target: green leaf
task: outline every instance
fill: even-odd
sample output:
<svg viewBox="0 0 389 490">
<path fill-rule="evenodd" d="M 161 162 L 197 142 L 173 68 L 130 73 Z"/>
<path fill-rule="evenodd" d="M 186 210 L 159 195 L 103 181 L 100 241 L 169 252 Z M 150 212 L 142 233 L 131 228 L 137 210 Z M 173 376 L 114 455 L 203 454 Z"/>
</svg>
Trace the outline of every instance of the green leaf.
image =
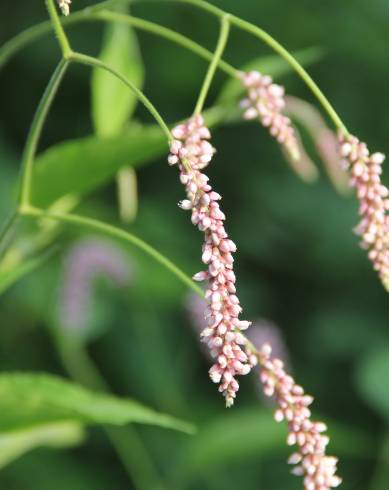
<svg viewBox="0 0 389 490">
<path fill-rule="evenodd" d="M 360 394 L 370 407 L 377 411 L 383 417 L 389 421 L 389 348 L 383 348 L 379 349 L 375 348 L 365 357 L 361 361 L 356 372 L 356 382 L 357 388 Z"/>
<path fill-rule="evenodd" d="M 84 431 L 81 424 L 70 422 L 62 422 L 51 424 L 43 424 L 31 428 L 0 433 L 0 468 L 2 468 L 19 457 L 31 450 L 38 447 L 65 448 L 72 447 L 81 443 L 84 438 Z"/>
<path fill-rule="evenodd" d="M 282 77 L 292 71 L 293 69 L 285 60 L 278 55 L 272 55 L 268 56 L 263 56 L 252 61 L 240 68 L 244 72 L 255 70 L 259 71 L 274 78 Z M 222 88 L 217 102 L 221 104 L 230 103 L 237 100 L 243 93 L 244 89 L 240 81 L 235 79 L 229 79 Z M 322 50 L 317 47 L 312 47 L 293 53 L 296 59 L 304 66 L 308 66 L 318 61 L 322 58 L 323 54 Z"/>
<path fill-rule="evenodd" d="M 288 454 L 288 449 L 286 444 L 287 430 L 286 425 L 275 423 L 271 410 L 255 409 L 247 409 L 231 412 L 214 420 L 201 429 L 196 437 L 188 441 L 187 447 L 183 455 L 178 471 L 181 477 L 187 478 L 193 475 L 208 470 L 214 471 L 217 466 L 225 467 L 229 462 L 247 461 L 248 458 L 258 459 L 262 455 L 266 455 L 283 450 Z M 339 424 L 330 423 L 331 444 L 329 448 L 331 453 L 352 456 L 367 456 L 374 443 L 363 433 L 358 430 L 347 428 Z"/>
<path fill-rule="evenodd" d="M 187 423 L 148 408 L 130 399 L 123 399 L 110 395 L 90 391 L 74 383 L 55 376 L 44 374 L 35 374 L 8 373 L 0 375 L 0 432 L 29 428 L 42 424 L 66 422 L 79 423 L 89 425 L 109 425 L 122 426 L 132 422 L 154 425 L 189 433 L 193 432 L 193 426 Z"/>
<path fill-rule="evenodd" d="M 164 135 L 157 126 L 143 126 L 133 123 L 122 135 L 106 140 L 102 140 L 94 136 L 85 137 L 58 144 L 50 148 L 38 157 L 34 170 L 32 200 L 33 204 L 40 207 L 47 207 L 60 198 L 69 194 L 85 194 L 104 184 L 112 178 L 121 167 L 126 166 L 137 167 L 157 157 L 167 150 L 167 144 Z"/>
<path fill-rule="evenodd" d="M 16 264 L 16 265 L 8 270 L 0 271 L 0 295 L 2 294 L 9 288 L 18 281 L 27 275 L 36 270 L 46 263 L 53 254 L 54 250 L 50 249 L 51 250 L 46 251 L 35 257 L 24 259 L 21 256 L 21 262 Z"/>
<path fill-rule="evenodd" d="M 136 106 L 137 100 L 134 94 L 119 80 L 104 70 L 94 68 L 92 75 L 92 116 L 97 135 L 104 138 L 119 135 Z M 139 49 L 137 38 L 130 26 L 120 23 L 111 23 L 106 25 L 103 48 L 99 58 L 105 63 L 114 68 L 130 80 L 137 88 L 141 88 L 144 80 L 144 69 Z"/>
</svg>

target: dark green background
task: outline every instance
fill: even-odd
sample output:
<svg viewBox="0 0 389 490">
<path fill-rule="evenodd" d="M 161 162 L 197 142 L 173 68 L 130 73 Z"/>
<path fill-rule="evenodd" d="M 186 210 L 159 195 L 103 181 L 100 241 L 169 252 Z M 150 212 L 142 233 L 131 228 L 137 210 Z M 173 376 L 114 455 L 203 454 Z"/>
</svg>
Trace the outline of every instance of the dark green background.
<svg viewBox="0 0 389 490">
<path fill-rule="evenodd" d="M 389 477 L 389 454 L 384 445 L 389 417 L 389 305 L 387 296 L 351 229 L 358 222 L 356 200 L 338 196 L 323 172 L 319 182 L 307 186 L 296 177 L 284 161 L 278 147 L 257 124 L 222 127 L 213 134 L 218 153 L 208 173 L 222 196 L 231 236 L 238 244 L 236 267 L 240 294 L 247 318 L 270 318 L 282 328 L 296 378 L 315 397 L 314 414 L 328 422 L 334 441 L 330 453 L 338 451 L 344 490 L 386 490 Z M 207 378 L 208 361 L 204 359 L 183 307 L 187 292 L 173 277 L 131 249 L 128 257 L 138 272 L 133 287 L 123 292 L 98 283 L 96 318 L 103 313 L 106 333 L 91 344 L 91 353 L 115 391 L 199 424 L 199 441 L 150 427 L 137 429 L 170 488 L 298 490 L 303 482 L 289 475 L 284 461 L 288 452 L 278 444 L 272 451 L 264 450 L 251 434 L 280 432 L 266 407 L 268 419 L 258 416 L 258 427 L 245 427 L 245 420 L 255 424 L 255 412 L 263 402 L 257 398 L 253 380 L 242 380 L 237 406 L 226 413 L 222 399 Z M 325 56 L 308 69 L 350 129 L 374 149 L 389 153 L 389 77 L 388 48 L 389 4 L 383 0 L 309 0 L 281 1 L 227 0 L 214 3 L 265 28 L 291 51 L 320 45 Z M 0 366 L 2 370 L 42 370 L 65 375 L 47 330 L 57 297 L 63 253 L 79 235 L 71 229 L 63 231 L 63 249 L 43 268 L 19 282 L 0 298 Z M 9 63 L 0 74 L 0 213 L 3 218 L 11 205 L 23 145 L 33 113 L 59 55 L 53 35 L 29 47 Z M 92 430 L 86 446 L 67 452 L 35 451 L 0 471 L 0 483 L 5 490 L 120 489 L 131 488 L 119 462 L 100 431 Z M 140 210 L 136 223 L 130 227 L 191 274 L 199 269 L 201 238 L 175 204 L 183 195 L 175 170 L 168 168 L 163 157 L 139 170 Z M 207 65 L 182 49 L 143 33 L 139 37 L 147 70 L 145 90 L 169 123 L 190 115 Z M 71 67 L 51 113 L 42 138 L 41 150 L 62 140 L 91 134 L 89 71 L 83 67 Z M 188 6 L 147 3 L 133 7 L 134 14 L 169 25 L 212 49 L 217 38 L 217 22 L 209 15 Z M 19 31 L 46 18 L 43 1 L 3 0 L 0 6 L 0 42 L 4 42 Z M 238 67 L 270 50 L 257 40 L 234 29 L 225 58 Z M 83 212 L 115 221 L 118 217 L 113 183 L 87 197 Z M 80 25 L 68 30 L 76 49 L 95 55 L 99 54 L 102 26 Z M 289 93 L 314 101 L 297 75 L 290 74 L 282 79 Z M 183 453 L 197 446 L 198 461 L 192 461 L 192 470 L 184 470 Z M 208 103 L 214 98 L 224 79 L 218 75 Z M 139 107 L 135 117 L 150 123 L 149 116 Z M 219 432 L 209 429 L 221 419 L 225 425 Z M 74 0 L 74 10 L 93 3 Z"/>
</svg>

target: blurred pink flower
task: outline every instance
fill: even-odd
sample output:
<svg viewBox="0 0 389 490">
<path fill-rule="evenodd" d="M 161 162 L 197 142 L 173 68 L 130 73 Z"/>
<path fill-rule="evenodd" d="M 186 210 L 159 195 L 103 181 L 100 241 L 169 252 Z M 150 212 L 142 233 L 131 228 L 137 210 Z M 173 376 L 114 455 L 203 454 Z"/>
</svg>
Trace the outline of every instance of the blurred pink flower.
<svg viewBox="0 0 389 490">
<path fill-rule="evenodd" d="M 282 359 L 286 365 L 289 365 L 289 355 L 288 350 L 285 344 L 281 329 L 275 324 L 269 320 L 262 318 L 254 321 L 252 326 L 247 333 L 247 336 L 257 350 L 261 350 L 262 346 L 266 344 L 271 345 L 274 356 Z"/>
<path fill-rule="evenodd" d="M 329 129 L 325 121 L 318 110 L 311 104 L 297 97 L 287 96 L 286 101 L 285 111 L 293 120 L 302 125 L 304 129 L 308 132 L 314 143 L 317 151 L 324 164 L 327 173 L 332 183 L 338 192 L 342 194 L 346 194 L 349 188 L 347 184 L 347 173 L 339 166 L 340 160 L 337 135 Z M 304 176 L 304 168 L 300 169 L 299 163 L 295 170 Z M 312 166 L 310 172 L 313 176 Z M 311 160 L 311 166 L 315 165 Z M 309 168 L 306 164 L 307 169 L 306 174 Z"/>
<path fill-rule="evenodd" d="M 110 243 L 97 238 L 84 238 L 75 243 L 68 251 L 64 259 L 64 272 L 59 297 L 58 313 L 61 325 L 68 329 L 82 329 L 86 325 L 94 280 L 98 277 L 108 277 L 117 287 L 124 287 L 129 284 L 133 275 L 133 270 L 120 248 Z"/>
</svg>

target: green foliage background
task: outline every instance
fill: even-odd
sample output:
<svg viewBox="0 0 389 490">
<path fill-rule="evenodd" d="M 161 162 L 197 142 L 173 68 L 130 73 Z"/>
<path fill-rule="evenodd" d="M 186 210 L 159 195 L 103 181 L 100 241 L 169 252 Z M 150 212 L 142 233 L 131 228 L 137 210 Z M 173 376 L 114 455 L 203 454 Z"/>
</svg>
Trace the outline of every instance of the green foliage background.
<svg viewBox="0 0 389 490">
<path fill-rule="evenodd" d="M 247 318 L 270 318 L 281 327 L 289 351 L 295 377 L 315 398 L 314 415 L 329 422 L 331 438 L 330 452 L 339 455 L 344 490 L 386 490 L 389 477 L 389 300 L 351 230 L 357 222 L 356 200 L 337 195 L 323 171 L 318 182 L 308 185 L 297 179 L 284 160 L 278 147 L 258 125 L 236 124 L 218 128 L 214 134 L 218 153 L 209 171 L 216 189 L 223 194 L 229 232 L 238 245 L 236 265 L 241 296 Z M 198 434 L 190 436 L 151 427 L 135 426 L 166 489 L 300 489 L 303 482 L 287 473 L 284 427 L 272 423 L 271 409 L 258 397 L 254 378 L 242 380 L 237 406 L 228 411 L 207 377 L 208 362 L 204 357 L 184 307 L 188 293 L 178 280 L 135 249 L 123 247 L 129 262 L 137 272 L 131 287 L 119 291 L 104 283 L 97 283 L 91 318 L 100 329 L 89 345 L 91 355 L 116 395 L 129 397 L 198 426 Z M 225 0 L 214 3 L 267 29 L 292 52 L 317 45 L 324 55 L 308 69 L 352 131 L 368 142 L 371 149 L 389 153 L 389 65 L 387 61 L 389 6 L 384 0 L 322 1 L 316 0 L 274 1 Z M 167 166 L 158 134 L 132 126 L 124 128 L 119 141 L 108 141 L 88 154 L 72 154 L 80 169 L 80 178 L 70 182 L 74 193 L 89 191 L 79 208 L 82 213 L 121 225 L 143 237 L 190 274 L 199 270 L 201 238 L 175 204 L 184 195 L 175 171 Z M 64 256 L 69 246 L 85 233 L 68 227 L 57 229 L 61 245 L 45 263 L 5 291 L 0 298 L 0 371 L 42 371 L 68 377 L 57 350 L 55 316 Z M 0 72 L 0 216 L 3 221 L 14 203 L 21 153 L 32 115 L 60 53 L 51 35 L 24 50 Z M 0 485 L 7 490 L 124 489 L 133 487 L 101 429 L 89 428 L 84 443 L 67 450 L 36 449 L 0 469 Z M 187 51 L 145 33 L 137 34 L 146 71 L 144 89 L 168 122 L 172 123 L 191 114 L 207 64 Z M 72 66 L 53 106 L 42 139 L 41 152 L 59 142 L 93 134 L 90 88 L 91 74 L 85 67 Z M 98 182 L 97 174 L 85 175 L 84 162 L 104 162 L 102 155 L 118 166 L 132 164 L 133 146 L 145 153 L 147 164 L 138 165 L 139 213 L 133 225 L 119 223 L 115 179 L 101 186 L 82 187 L 85 183 Z M 134 14 L 172 27 L 212 49 L 217 37 L 217 23 L 213 18 L 188 6 L 147 3 L 133 7 Z M 4 42 L 19 31 L 46 18 L 43 2 L 2 0 L 0 7 L 0 42 Z M 270 51 L 256 40 L 234 29 L 225 58 L 238 67 Z M 103 26 L 87 23 L 67 29 L 76 49 L 96 55 L 100 53 Z M 289 93 L 313 101 L 311 94 L 293 73 L 281 77 Z M 50 202 L 56 191 L 55 172 L 48 183 L 36 181 L 44 203 Z M 27 237 L 22 246 L 32 246 L 35 229 L 31 223 L 19 224 L 19 233 Z M 152 123 L 148 114 L 138 105 L 132 118 L 141 123 Z M 208 103 L 215 101 L 225 78 L 218 74 Z M 71 143 L 57 166 L 65 171 L 73 150 Z M 74 9 L 92 4 L 86 1 L 73 0 Z M 151 134 L 143 150 L 139 142 L 147 131 Z M 57 182 L 67 184 L 60 174 Z"/>
</svg>

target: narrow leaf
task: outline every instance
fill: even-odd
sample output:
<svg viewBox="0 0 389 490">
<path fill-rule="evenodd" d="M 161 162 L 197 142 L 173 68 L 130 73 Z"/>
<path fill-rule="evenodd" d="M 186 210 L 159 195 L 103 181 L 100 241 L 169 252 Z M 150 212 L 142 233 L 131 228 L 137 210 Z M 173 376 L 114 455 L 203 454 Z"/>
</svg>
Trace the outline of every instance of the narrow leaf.
<svg viewBox="0 0 389 490">
<path fill-rule="evenodd" d="M 115 136 L 121 132 L 125 124 L 135 109 L 137 101 L 135 95 L 120 81 L 104 70 L 94 68 L 92 75 L 92 116 L 97 135 L 104 138 Z M 118 23 L 111 23 L 106 26 L 103 47 L 100 57 L 101 60 L 117 70 L 130 80 L 137 88 L 141 88 L 144 80 L 144 69 L 136 35 L 129 25 Z"/>
<path fill-rule="evenodd" d="M 193 426 L 170 416 L 159 413 L 130 399 L 123 399 L 110 395 L 90 391 L 72 382 L 47 374 L 35 374 L 8 373 L 0 375 L 0 432 L 27 428 L 46 423 L 72 422 L 90 425 L 112 425 L 121 426 L 133 422 L 159 426 L 189 433 L 193 433 Z"/>
<path fill-rule="evenodd" d="M 142 126 L 138 124 L 133 124 L 120 136 L 106 140 L 102 140 L 94 136 L 90 136 L 61 143 L 50 148 L 38 157 L 34 170 L 33 183 L 33 204 L 42 207 L 47 207 L 60 198 L 68 194 L 85 194 L 104 184 L 111 179 L 121 167 L 126 166 L 136 167 L 149 161 L 162 154 L 167 148 L 165 138 L 157 126 Z"/>
<path fill-rule="evenodd" d="M 51 250 L 46 251 L 35 257 L 23 259 L 13 267 L 8 270 L 0 271 L 0 295 L 4 293 L 9 288 L 18 281 L 27 275 L 39 268 L 47 262 L 54 253 L 54 249 L 49 249 Z"/>
<path fill-rule="evenodd" d="M 225 466 L 230 462 L 247 461 L 248 458 L 258 459 L 263 455 L 268 456 L 283 449 L 288 454 L 286 442 L 287 429 L 285 425 L 275 423 L 271 410 L 255 409 L 246 409 L 220 416 L 203 427 L 196 437 L 188 441 L 186 450 L 183 454 L 178 472 L 181 477 L 190 478 L 190 476 L 207 470 L 214 471 L 217 466 Z M 374 442 L 361 431 L 348 428 L 331 422 L 330 426 L 331 444 L 331 450 L 341 455 L 356 456 L 368 456 Z"/>
<path fill-rule="evenodd" d="M 84 432 L 81 424 L 70 422 L 61 422 L 52 424 L 43 424 L 31 428 L 0 433 L 0 468 L 2 468 L 19 457 L 37 447 L 64 448 L 72 447 L 81 443 L 84 438 Z"/>
</svg>

